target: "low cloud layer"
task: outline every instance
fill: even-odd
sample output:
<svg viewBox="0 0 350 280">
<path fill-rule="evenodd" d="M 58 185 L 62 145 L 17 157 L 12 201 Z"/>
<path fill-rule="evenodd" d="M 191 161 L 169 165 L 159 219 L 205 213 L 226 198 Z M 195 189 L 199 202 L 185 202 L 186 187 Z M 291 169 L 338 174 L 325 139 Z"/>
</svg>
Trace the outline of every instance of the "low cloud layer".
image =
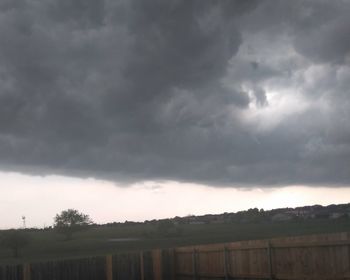
<svg viewBox="0 0 350 280">
<path fill-rule="evenodd" d="M 130 182 L 149 180 L 169 180 L 233 186 L 262 186 L 299 184 L 316 185 L 350 185 L 350 53 L 349 21 L 350 5 L 348 1 L 231 1 L 154 0 L 150 1 L 36 0 L 5 0 L 0 5 L 0 169 L 32 173 L 83 176 Z"/>
</svg>

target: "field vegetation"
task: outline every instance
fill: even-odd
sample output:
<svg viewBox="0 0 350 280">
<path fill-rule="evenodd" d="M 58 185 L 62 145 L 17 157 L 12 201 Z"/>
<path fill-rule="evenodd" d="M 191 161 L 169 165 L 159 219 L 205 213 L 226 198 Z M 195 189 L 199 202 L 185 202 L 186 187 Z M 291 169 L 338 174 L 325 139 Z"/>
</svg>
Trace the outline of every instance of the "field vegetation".
<svg viewBox="0 0 350 280">
<path fill-rule="evenodd" d="M 15 258 L 11 249 L 2 242 L 0 246 L 0 263 L 19 263 L 53 259 L 72 258 L 101 255 L 124 251 L 146 250 L 154 248 L 161 248 L 200 244 L 229 242 L 242 240 L 261 239 L 273 237 L 350 231 L 350 219 L 316 219 L 312 220 L 301 220 L 282 222 L 229 223 L 215 224 L 171 224 L 167 222 L 153 224 L 131 223 L 108 225 L 89 225 L 85 231 L 76 232 L 72 238 L 68 239 L 55 229 L 47 229 L 43 230 L 33 229 L 20 230 L 26 234 L 29 241 L 20 251 L 20 255 Z M 0 231 L 0 239 L 6 235 L 6 231 Z"/>
</svg>

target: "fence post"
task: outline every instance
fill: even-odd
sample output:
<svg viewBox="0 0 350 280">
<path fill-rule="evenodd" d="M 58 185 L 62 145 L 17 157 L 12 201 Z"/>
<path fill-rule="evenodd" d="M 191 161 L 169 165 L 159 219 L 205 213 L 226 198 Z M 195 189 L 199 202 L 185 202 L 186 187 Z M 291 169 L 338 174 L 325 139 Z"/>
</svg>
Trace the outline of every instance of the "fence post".
<svg viewBox="0 0 350 280">
<path fill-rule="evenodd" d="M 175 280 L 176 276 L 175 267 L 175 255 L 173 247 L 168 249 L 163 249 L 162 252 L 161 260 L 162 260 L 161 266 L 162 268 L 162 279 L 169 280 Z"/>
<path fill-rule="evenodd" d="M 31 273 L 30 272 L 30 264 L 23 264 L 23 280 L 30 280 Z"/>
<path fill-rule="evenodd" d="M 152 254 L 153 270 L 153 275 L 154 279 L 152 280 L 162 280 L 162 250 L 158 249 L 154 250 L 152 250 Z"/>
<path fill-rule="evenodd" d="M 170 248 L 170 253 L 171 269 L 171 280 L 175 280 L 176 278 L 176 252 L 174 248 L 172 248 L 171 250 Z"/>
<path fill-rule="evenodd" d="M 144 280 L 144 260 L 143 251 L 141 251 L 140 254 L 140 270 L 141 280 Z"/>
<path fill-rule="evenodd" d="M 106 280 L 113 280 L 113 256 L 111 255 L 107 255 L 106 258 Z"/>
<path fill-rule="evenodd" d="M 268 263 L 268 268 L 270 280 L 273 280 L 274 279 L 273 272 L 272 255 L 272 246 L 270 241 L 268 241 L 267 244 Z"/>
<path fill-rule="evenodd" d="M 197 253 L 196 249 L 193 249 L 192 255 L 192 259 L 193 273 L 193 279 L 196 280 L 198 279 L 197 268 Z"/>
<path fill-rule="evenodd" d="M 229 264 L 228 253 L 229 253 L 227 248 L 225 245 L 224 250 L 224 268 L 225 280 L 228 280 L 229 278 Z"/>
</svg>

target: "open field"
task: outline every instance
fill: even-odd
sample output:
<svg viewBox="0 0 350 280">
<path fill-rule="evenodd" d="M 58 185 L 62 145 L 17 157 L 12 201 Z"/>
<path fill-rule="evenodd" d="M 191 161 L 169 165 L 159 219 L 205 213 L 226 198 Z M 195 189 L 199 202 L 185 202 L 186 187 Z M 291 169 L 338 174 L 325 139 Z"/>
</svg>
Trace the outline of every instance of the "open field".
<svg viewBox="0 0 350 280">
<path fill-rule="evenodd" d="M 30 245 L 23 249 L 21 258 L 15 259 L 10 257 L 11 253 L 8 249 L 0 247 L 0 263 L 19 263 L 29 261 L 35 261 L 51 259 L 70 258 L 85 256 L 105 255 L 122 251 L 144 250 L 154 248 L 165 248 L 178 246 L 202 244 L 227 242 L 233 241 L 259 239 L 275 237 L 321 233 L 341 232 L 350 231 L 350 219 L 331 220 L 327 219 L 322 220 L 311 220 L 294 222 L 272 223 L 236 224 L 213 224 L 191 225 L 178 225 L 178 236 L 168 237 L 162 237 L 157 234 L 155 226 L 142 224 L 128 225 L 118 225 L 106 227 L 92 227 L 85 231 L 76 234 L 73 240 L 65 241 L 63 236 L 52 230 L 44 231 L 32 231 L 28 233 L 31 238 Z M 121 241 L 110 241 L 119 238 L 132 238 L 135 240 Z"/>
</svg>

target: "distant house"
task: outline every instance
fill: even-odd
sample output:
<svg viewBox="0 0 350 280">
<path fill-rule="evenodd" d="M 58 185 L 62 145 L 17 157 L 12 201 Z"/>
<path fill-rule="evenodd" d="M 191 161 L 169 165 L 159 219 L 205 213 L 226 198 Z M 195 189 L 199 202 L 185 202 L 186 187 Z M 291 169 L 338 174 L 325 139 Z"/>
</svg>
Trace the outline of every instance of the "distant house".
<svg viewBox="0 0 350 280">
<path fill-rule="evenodd" d="M 312 214 L 312 218 L 321 219 L 328 219 L 330 217 L 330 213 L 325 209 L 321 209 L 321 210 L 316 211 Z"/>
<path fill-rule="evenodd" d="M 345 216 L 346 214 L 341 213 L 337 212 L 333 213 L 331 213 L 329 217 L 331 219 L 337 219 Z"/>
<path fill-rule="evenodd" d="M 280 222 L 289 221 L 293 219 L 293 215 L 292 215 L 285 213 L 278 213 L 274 215 L 271 218 L 272 221 L 275 222 Z"/>
<path fill-rule="evenodd" d="M 214 217 L 213 217 L 212 221 L 209 223 L 214 224 L 221 224 L 225 222 L 225 220 L 223 216 L 218 215 Z"/>
<path fill-rule="evenodd" d="M 286 213 L 294 215 L 301 218 L 310 218 L 311 214 L 309 209 L 300 208 L 296 208 L 291 210 L 286 212 Z"/>
<path fill-rule="evenodd" d="M 197 225 L 206 224 L 204 222 L 200 221 L 190 221 L 189 224 L 193 225 Z"/>
</svg>

